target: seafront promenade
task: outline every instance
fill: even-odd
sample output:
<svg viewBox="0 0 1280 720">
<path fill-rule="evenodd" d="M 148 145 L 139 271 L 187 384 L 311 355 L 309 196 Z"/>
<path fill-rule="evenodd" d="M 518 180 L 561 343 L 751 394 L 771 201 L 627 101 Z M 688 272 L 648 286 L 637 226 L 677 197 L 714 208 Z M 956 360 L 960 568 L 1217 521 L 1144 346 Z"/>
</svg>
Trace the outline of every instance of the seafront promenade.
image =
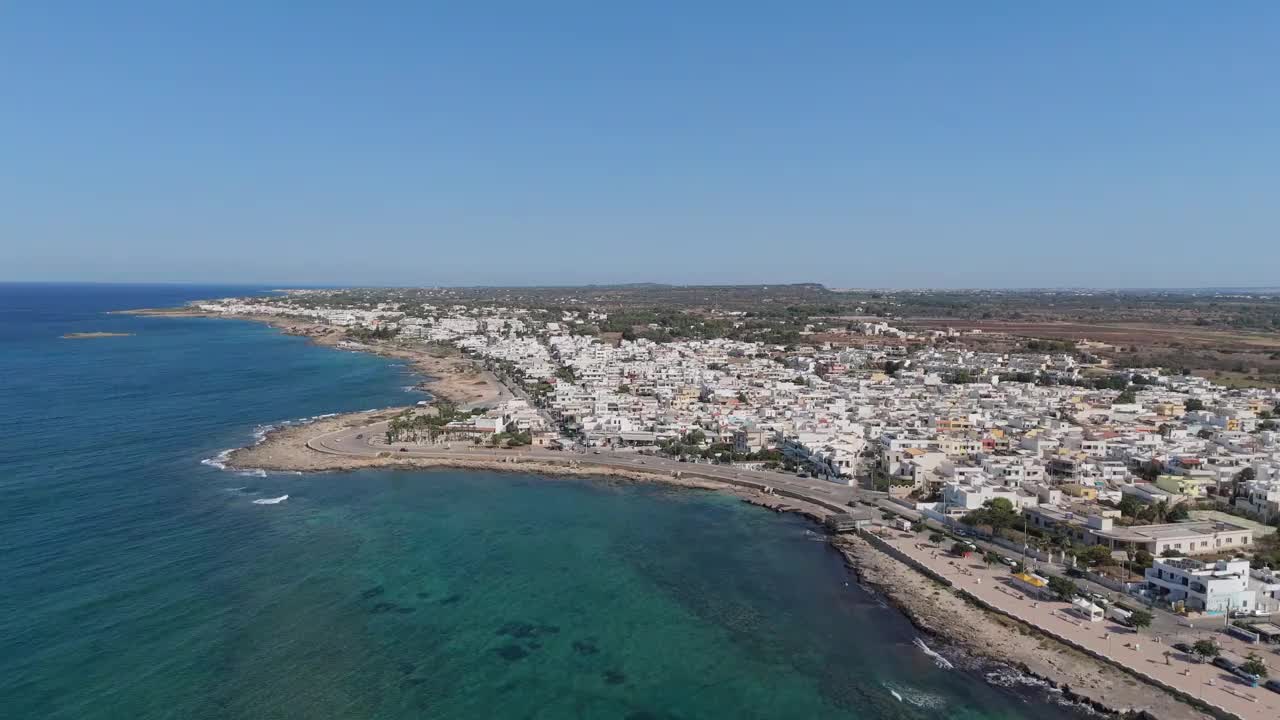
<svg viewBox="0 0 1280 720">
<path fill-rule="evenodd" d="M 598 467 L 631 473 L 646 473 L 669 478 L 674 472 L 688 478 L 698 478 L 756 489 L 771 487 L 776 494 L 823 507 L 828 512 L 847 512 L 849 502 L 861 496 L 861 492 L 853 487 L 816 478 L 765 471 L 744 470 L 733 466 L 698 463 L 685 463 L 659 456 L 603 450 L 584 453 L 528 448 L 515 450 L 493 449 L 461 443 L 430 445 L 403 443 L 389 445 L 376 441 L 385 434 L 386 422 L 379 422 L 367 426 L 347 428 L 314 437 L 305 442 L 308 448 L 322 453 L 368 459 L 386 456 L 391 460 L 410 459 L 536 463 L 545 465 Z"/>
<path fill-rule="evenodd" d="M 1261 687 L 1250 687 L 1238 678 L 1208 663 L 1201 663 L 1147 633 L 1134 631 L 1107 620 L 1091 623 L 1068 613 L 1069 603 L 1031 598 L 1011 584 L 1009 570 L 1001 565 L 987 567 L 980 559 L 955 557 L 944 548 L 927 543 L 918 535 L 902 533 L 885 533 L 880 540 L 911 561 L 992 609 L 1022 621 L 1091 654 L 1126 668 L 1159 684 L 1240 718 L 1274 719 L 1280 716 L 1280 695 Z"/>
</svg>

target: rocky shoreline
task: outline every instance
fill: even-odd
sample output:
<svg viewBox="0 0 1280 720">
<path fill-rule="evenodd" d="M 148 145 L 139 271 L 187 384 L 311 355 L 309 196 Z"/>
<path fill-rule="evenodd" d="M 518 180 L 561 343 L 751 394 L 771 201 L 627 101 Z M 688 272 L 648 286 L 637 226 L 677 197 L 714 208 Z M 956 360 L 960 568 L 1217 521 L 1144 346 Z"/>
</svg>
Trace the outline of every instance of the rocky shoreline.
<svg viewBox="0 0 1280 720">
<path fill-rule="evenodd" d="M 452 458 L 403 457 L 389 453 L 376 456 L 339 455 L 316 451 L 307 444 L 310 439 L 339 430 L 362 426 L 389 419 L 406 408 L 394 408 L 343 414 L 283 425 L 269 430 L 253 445 L 228 451 L 222 462 L 228 469 L 291 472 L 340 472 L 372 468 L 405 469 L 451 469 L 530 473 L 544 476 L 619 479 L 633 482 L 656 483 L 682 488 L 711 490 L 729 493 L 751 504 L 779 512 L 793 512 L 801 514 L 820 523 L 828 511 L 816 505 L 789 498 L 784 500 L 741 486 L 702 477 L 674 476 L 668 473 L 594 463 L 578 456 L 562 461 L 523 457 L 516 452 L 500 457 Z"/>
<path fill-rule="evenodd" d="M 1022 674 L 1041 680 L 1063 693 L 1064 698 L 1106 714 L 1165 720 L 1206 720 L 1213 717 L 1109 664 L 1098 660 L 1038 632 L 1035 628 L 973 604 L 942 584 L 874 547 L 868 540 L 855 536 L 840 536 L 832 544 L 842 553 L 848 566 L 862 584 L 881 594 L 890 604 L 902 611 L 919 630 L 953 645 L 972 656 L 999 663 L 1006 663 Z"/>
<path fill-rule="evenodd" d="M 1035 678 L 1062 692 L 1064 699 L 1109 715 L 1166 720 L 1207 720 L 1208 715 L 1113 666 L 1093 658 L 1044 635 L 1030 626 L 974 605 L 947 587 L 856 536 L 839 536 L 831 541 L 859 582 L 879 593 L 924 633 L 943 640 L 971 656 L 1010 667 L 1025 676 Z M 727 492 L 751 504 L 779 512 L 797 512 L 819 523 L 830 511 L 792 498 L 783 499 L 729 483 L 592 463 L 588 457 L 562 462 L 520 457 L 517 453 L 499 458 L 443 458 L 339 455 L 312 450 L 307 441 L 323 434 L 387 420 L 406 408 L 395 407 L 321 418 L 270 429 L 256 444 L 228 452 L 225 466 L 239 470 L 318 472 L 348 471 L 368 468 L 451 469 L 529 473 L 559 477 L 610 478 L 635 482 L 655 482 L 676 487 Z M 290 334 L 304 336 L 321 345 L 344 347 L 409 361 L 415 370 L 429 377 L 419 386 L 460 405 L 479 406 L 510 394 L 496 378 L 464 357 L 385 343 L 351 344 L 342 330 L 330 326 L 262 316 L 234 316 L 181 309 L 130 311 L 142 315 L 227 318 L 263 322 Z"/>
</svg>

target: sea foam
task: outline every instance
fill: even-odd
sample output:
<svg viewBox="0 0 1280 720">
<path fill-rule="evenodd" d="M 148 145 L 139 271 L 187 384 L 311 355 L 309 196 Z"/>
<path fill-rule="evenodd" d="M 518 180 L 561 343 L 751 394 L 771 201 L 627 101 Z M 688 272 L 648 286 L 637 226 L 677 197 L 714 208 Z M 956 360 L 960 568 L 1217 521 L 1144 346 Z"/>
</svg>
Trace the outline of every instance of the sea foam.
<svg viewBox="0 0 1280 720">
<path fill-rule="evenodd" d="M 262 505 L 272 505 L 281 503 L 289 498 L 288 494 L 273 498 L 265 498 L 253 500 L 252 503 Z"/>
</svg>

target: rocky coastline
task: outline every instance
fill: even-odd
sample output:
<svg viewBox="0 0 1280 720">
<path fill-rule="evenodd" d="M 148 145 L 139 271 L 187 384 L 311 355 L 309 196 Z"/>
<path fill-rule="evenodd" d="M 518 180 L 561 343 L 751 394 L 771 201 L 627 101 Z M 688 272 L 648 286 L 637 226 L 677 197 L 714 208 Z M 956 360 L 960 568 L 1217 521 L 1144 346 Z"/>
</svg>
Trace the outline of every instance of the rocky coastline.
<svg viewBox="0 0 1280 720">
<path fill-rule="evenodd" d="M 1203 720 L 1212 717 L 1110 664 L 1095 659 L 1042 634 L 1030 626 L 974 605 L 951 589 L 853 534 L 831 538 L 857 580 L 900 610 L 923 633 L 946 642 L 964 654 L 1006 666 L 1025 677 L 1037 679 L 1062 692 L 1063 700 L 1085 706 L 1106 715 L 1167 720 Z M 389 452 L 372 455 L 350 455 L 321 452 L 312 448 L 307 441 L 323 434 L 385 421 L 406 408 L 397 407 L 343 414 L 272 428 L 256 444 L 228 452 L 224 465 L 239 470 L 314 472 L 350 471 L 368 468 L 449 469 L 528 473 L 541 475 L 660 483 L 677 487 L 728 492 L 748 503 L 778 512 L 797 512 L 818 523 L 831 512 L 821 506 L 790 498 L 783 499 L 730 483 L 596 463 L 586 455 L 564 461 L 521 457 L 518 452 L 500 457 L 402 457 Z M 461 355 L 384 343 L 352 343 L 340 328 L 267 316 L 213 314 L 187 309 L 130 311 L 141 315 L 226 318 L 263 322 L 288 334 L 304 336 L 317 344 L 373 353 L 410 362 L 415 370 L 429 378 L 419 385 L 436 396 L 466 406 L 480 406 L 511 395 L 497 378 Z"/>
</svg>

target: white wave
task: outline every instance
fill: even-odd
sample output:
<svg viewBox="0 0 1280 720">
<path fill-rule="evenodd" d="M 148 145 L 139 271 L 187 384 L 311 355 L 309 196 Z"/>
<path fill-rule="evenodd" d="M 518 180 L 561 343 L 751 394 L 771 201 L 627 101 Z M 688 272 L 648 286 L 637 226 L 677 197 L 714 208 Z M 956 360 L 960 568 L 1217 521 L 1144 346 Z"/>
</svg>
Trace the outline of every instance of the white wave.
<svg viewBox="0 0 1280 720">
<path fill-rule="evenodd" d="M 214 467 L 220 470 L 226 470 L 226 462 L 234 449 L 227 449 L 220 452 L 216 455 L 210 458 L 201 459 L 201 464 Z"/>
<path fill-rule="evenodd" d="M 986 673 L 984 677 L 989 684 L 999 687 L 1010 688 L 1017 686 L 1024 686 L 1051 689 L 1047 682 L 1038 678 L 1028 675 L 1008 666 L 1002 666 Z"/>
<path fill-rule="evenodd" d="M 953 664 L 944 657 L 929 647 L 925 643 L 920 637 L 914 639 L 913 644 L 934 660 L 936 665 L 941 669 L 948 670 L 953 669 Z"/>
<path fill-rule="evenodd" d="M 945 707 L 947 701 L 943 696 L 930 693 L 915 688 L 898 685 L 893 685 L 886 683 L 885 686 L 895 698 L 904 703 L 926 709 L 939 709 Z"/>
<path fill-rule="evenodd" d="M 279 428 L 281 425 L 273 424 L 263 424 L 255 427 L 253 432 L 254 442 L 255 445 L 263 443 L 269 433 Z"/>
<path fill-rule="evenodd" d="M 254 469 L 252 470 L 246 470 L 237 472 L 237 474 L 241 476 L 265 478 L 267 475 L 266 471 L 261 469 Z"/>
<path fill-rule="evenodd" d="M 289 498 L 288 494 L 273 498 L 265 498 L 253 500 L 253 504 L 266 505 L 272 505 L 281 503 Z"/>
</svg>

